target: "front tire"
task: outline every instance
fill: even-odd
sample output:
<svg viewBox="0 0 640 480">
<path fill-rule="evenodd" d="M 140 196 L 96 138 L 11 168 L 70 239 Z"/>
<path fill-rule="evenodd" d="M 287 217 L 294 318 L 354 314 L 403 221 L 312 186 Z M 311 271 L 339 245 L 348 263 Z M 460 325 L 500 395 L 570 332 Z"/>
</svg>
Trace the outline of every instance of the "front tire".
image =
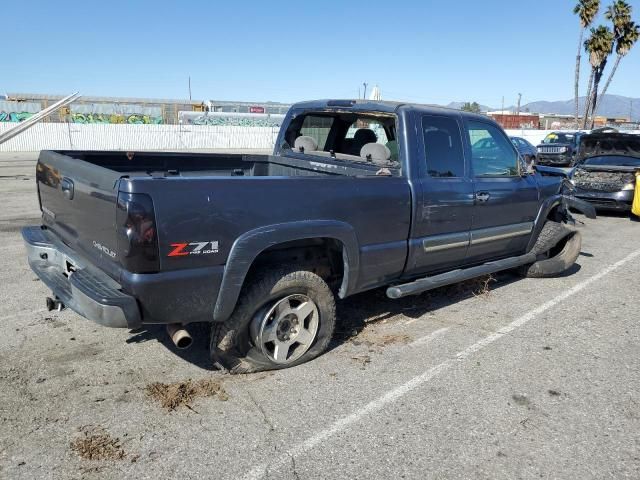
<svg viewBox="0 0 640 480">
<path fill-rule="evenodd" d="M 327 349 L 335 328 L 335 298 L 327 283 L 319 276 L 300 267 L 293 266 L 264 272 L 249 280 L 242 291 L 235 310 L 226 322 L 212 325 L 210 352 L 214 365 L 233 374 L 285 368 L 301 364 L 319 356 Z"/>
<path fill-rule="evenodd" d="M 562 223 L 547 220 L 532 250 L 532 251 L 538 255 L 538 261 L 528 266 L 524 267 L 523 273 L 526 277 L 533 278 L 546 278 L 558 276 L 565 272 L 574 265 L 581 251 L 581 236 L 580 232 L 571 229 Z"/>
</svg>

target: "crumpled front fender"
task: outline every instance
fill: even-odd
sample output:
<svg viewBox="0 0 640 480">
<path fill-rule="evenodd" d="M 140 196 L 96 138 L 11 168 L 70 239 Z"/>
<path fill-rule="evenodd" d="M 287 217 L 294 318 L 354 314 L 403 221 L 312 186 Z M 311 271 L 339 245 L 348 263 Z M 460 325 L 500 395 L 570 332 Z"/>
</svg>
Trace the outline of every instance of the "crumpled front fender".
<svg viewBox="0 0 640 480">
<path fill-rule="evenodd" d="M 588 218 L 593 219 L 597 219 L 595 208 L 591 204 L 572 195 L 568 195 L 562 194 L 563 202 L 567 208 L 571 208 L 579 211 L 584 214 Z"/>
</svg>

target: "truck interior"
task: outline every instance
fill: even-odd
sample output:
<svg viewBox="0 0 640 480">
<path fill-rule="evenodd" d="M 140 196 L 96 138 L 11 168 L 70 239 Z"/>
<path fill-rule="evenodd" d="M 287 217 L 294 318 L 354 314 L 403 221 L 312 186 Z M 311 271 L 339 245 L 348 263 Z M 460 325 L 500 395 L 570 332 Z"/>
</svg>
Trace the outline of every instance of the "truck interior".
<svg viewBox="0 0 640 480">
<path fill-rule="evenodd" d="M 311 111 L 295 117 L 291 122 L 284 136 L 284 141 L 281 147 L 284 152 L 328 158 L 338 161 L 373 165 L 397 171 L 399 165 L 395 115 L 377 112 L 365 113 L 361 112 L 323 111 L 315 112 Z"/>
</svg>

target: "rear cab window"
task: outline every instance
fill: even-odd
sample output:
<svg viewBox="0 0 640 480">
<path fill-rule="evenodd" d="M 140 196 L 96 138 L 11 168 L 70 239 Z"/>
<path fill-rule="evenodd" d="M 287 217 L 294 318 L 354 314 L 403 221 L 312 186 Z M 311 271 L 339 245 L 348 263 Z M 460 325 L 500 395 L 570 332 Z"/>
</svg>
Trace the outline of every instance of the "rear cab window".
<svg viewBox="0 0 640 480">
<path fill-rule="evenodd" d="M 334 118 L 326 116 L 319 116 L 309 115 L 304 118 L 300 131 L 300 135 L 311 137 L 315 139 L 319 150 L 324 150 L 333 122 Z"/>
<path fill-rule="evenodd" d="M 293 119 L 285 132 L 283 149 L 297 155 L 321 157 L 332 161 L 382 167 L 389 170 L 394 176 L 400 172 L 399 156 L 396 135 L 397 115 L 380 112 L 324 112 L 306 112 Z"/>
</svg>

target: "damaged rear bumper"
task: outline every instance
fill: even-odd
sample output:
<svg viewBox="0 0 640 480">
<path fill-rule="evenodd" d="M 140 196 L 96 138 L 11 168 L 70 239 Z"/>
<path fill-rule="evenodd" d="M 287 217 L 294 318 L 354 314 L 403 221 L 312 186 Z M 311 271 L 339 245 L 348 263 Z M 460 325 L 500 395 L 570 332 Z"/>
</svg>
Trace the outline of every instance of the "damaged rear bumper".
<svg viewBox="0 0 640 480">
<path fill-rule="evenodd" d="M 86 318 L 107 327 L 136 328 L 141 325 L 140 312 L 135 298 L 120 291 L 120 285 L 103 272 L 83 265 L 69 249 L 55 238 L 49 231 L 39 226 L 22 228 L 23 240 L 28 253 L 29 265 L 34 272 L 52 291 L 59 301 L 77 313 Z"/>
</svg>

